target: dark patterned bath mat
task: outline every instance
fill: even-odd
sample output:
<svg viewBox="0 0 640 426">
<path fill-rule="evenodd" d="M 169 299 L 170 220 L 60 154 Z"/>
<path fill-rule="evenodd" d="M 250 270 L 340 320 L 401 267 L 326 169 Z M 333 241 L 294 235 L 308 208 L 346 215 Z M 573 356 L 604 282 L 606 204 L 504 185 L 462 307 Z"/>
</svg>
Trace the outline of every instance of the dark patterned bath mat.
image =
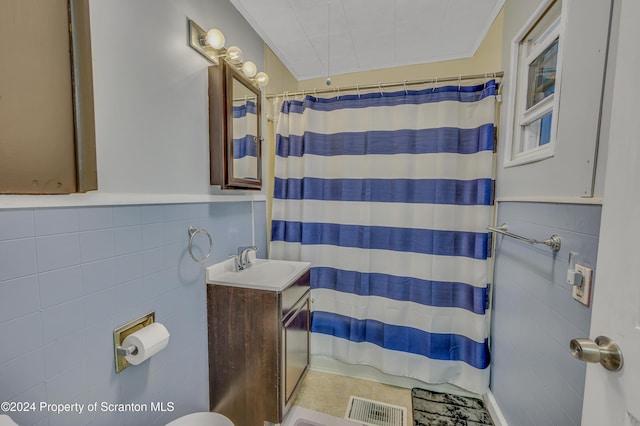
<svg viewBox="0 0 640 426">
<path fill-rule="evenodd" d="M 469 426 L 492 425 L 494 424 L 482 400 L 478 399 L 450 394 L 434 392 L 418 388 L 412 389 L 412 399 L 413 421 L 414 426 Z"/>
</svg>

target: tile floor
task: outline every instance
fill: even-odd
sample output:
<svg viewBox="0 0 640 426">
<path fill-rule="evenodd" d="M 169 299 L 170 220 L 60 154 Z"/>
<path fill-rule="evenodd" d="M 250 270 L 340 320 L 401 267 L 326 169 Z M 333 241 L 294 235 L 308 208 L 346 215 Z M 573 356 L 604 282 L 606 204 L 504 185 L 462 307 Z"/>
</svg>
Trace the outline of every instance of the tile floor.
<svg viewBox="0 0 640 426">
<path fill-rule="evenodd" d="M 365 380 L 310 370 L 306 375 L 294 404 L 313 410 L 343 418 L 351 395 L 408 408 L 407 409 L 407 426 L 413 423 L 411 411 L 411 390 L 407 389 Z"/>
</svg>

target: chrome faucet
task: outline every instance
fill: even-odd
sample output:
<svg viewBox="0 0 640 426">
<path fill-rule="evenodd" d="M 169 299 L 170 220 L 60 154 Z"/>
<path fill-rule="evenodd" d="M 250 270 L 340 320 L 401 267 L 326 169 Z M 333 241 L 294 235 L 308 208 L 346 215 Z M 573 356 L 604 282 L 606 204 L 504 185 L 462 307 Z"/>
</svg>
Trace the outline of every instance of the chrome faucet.
<svg viewBox="0 0 640 426">
<path fill-rule="evenodd" d="M 249 252 L 253 250 L 254 252 L 258 252 L 258 247 L 254 246 L 250 246 L 246 247 L 239 247 L 237 250 L 238 254 L 235 257 L 235 261 L 236 271 L 241 271 L 247 269 L 252 265 L 251 261 L 249 257 Z"/>
</svg>

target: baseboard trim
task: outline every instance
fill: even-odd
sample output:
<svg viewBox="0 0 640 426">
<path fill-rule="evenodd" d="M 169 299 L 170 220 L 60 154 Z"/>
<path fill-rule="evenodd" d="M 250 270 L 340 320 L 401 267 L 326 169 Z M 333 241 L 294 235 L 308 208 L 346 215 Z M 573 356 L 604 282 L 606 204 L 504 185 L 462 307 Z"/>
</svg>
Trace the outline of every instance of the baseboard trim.
<svg viewBox="0 0 640 426">
<path fill-rule="evenodd" d="M 490 389 L 484 396 L 485 403 L 495 425 L 496 426 L 508 426 L 507 422 L 499 407 L 495 398 Z"/>
</svg>

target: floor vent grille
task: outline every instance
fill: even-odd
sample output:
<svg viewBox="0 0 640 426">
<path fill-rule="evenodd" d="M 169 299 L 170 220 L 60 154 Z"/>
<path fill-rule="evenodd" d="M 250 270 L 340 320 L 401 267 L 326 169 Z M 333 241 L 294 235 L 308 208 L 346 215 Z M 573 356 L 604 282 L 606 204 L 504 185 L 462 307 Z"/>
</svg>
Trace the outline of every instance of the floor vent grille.
<svg viewBox="0 0 640 426">
<path fill-rule="evenodd" d="M 370 426 L 406 426 L 407 408 L 353 396 L 351 396 L 349 402 L 345 418 L 351 420 L 361 422 Z"/>
</svg>

